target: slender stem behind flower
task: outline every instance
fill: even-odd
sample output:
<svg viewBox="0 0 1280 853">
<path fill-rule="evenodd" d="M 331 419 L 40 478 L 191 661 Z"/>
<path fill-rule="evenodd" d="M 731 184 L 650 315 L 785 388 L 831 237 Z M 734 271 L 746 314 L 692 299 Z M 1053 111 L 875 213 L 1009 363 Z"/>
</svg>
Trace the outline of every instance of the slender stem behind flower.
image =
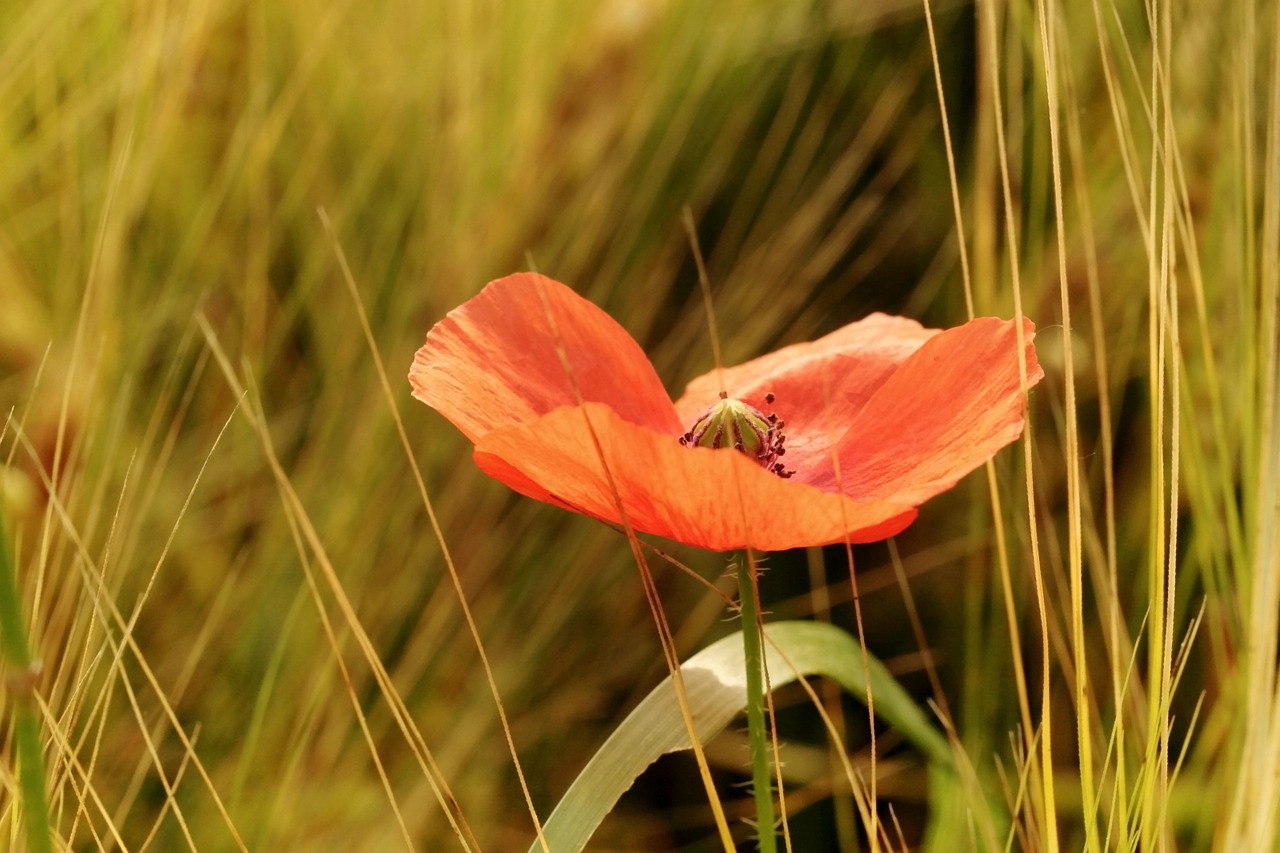
<svg viewBox="0 0 1280 853">
<path fill-rule="evenodd" d="M 744 650 L 749 738 L 752 761 L 752 784 L 756 805 L 759 848 L 763 853 L 773 853 L 776 849 L 776 837 L 774 832 L 773 789 L 770 768 L 770 740 L 765 721 L 763 670 L 763 653 L 756 585 L 751 560 L 745 557 L 737 563 Z"/>
</svg>

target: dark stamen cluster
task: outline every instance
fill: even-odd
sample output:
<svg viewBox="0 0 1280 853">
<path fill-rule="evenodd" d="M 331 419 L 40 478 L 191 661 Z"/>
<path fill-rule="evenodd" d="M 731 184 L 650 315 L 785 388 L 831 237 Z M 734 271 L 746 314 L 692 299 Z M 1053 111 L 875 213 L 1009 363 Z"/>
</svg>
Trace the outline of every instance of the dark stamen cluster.
<svg viewBox="0 0 1280 853">
<path fill-rule="evenodd" d="M 784 479 L 790 478 L 794 474 L 794 470 L 786 469 L 784 465 L 776 460 L 785 454 L 785 435 L 782 431 L 786 423 L 777 417 L 776 413 L 771 413 L 765 418 L 770 426 L 768 433 L 767 454 L 760 455 L 761 463 L 771 472 Z M 766 404 L 773 404 L 775 397 L 772 392 L 768 392 L 764 397 Z"/>
<path fill-rule="evenodd" d="M 756 459 L 762 466 L 779 477 L 790 478 L 794 473 L 777 460 L 785 454 L 784 422 L 774 413 L 767 415 L 739 400 L 731 400 L 722 392 L 721 401 L 706 412 L 680 440 L 683 446 L 717 448 L 730 447 Z M 775 396 L 769 392 L 765 397 L 765 403 L 772 404 Z"/>
</svg>

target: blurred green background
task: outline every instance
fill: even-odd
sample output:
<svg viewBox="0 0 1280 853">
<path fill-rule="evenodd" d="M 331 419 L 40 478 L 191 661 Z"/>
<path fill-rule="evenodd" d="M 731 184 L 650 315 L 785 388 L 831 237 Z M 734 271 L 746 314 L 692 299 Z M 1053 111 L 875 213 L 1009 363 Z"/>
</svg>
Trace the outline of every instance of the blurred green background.
<svg viewBox="0 0 1280 853">
<path fill-rule="evenodd" d="M 683 209 L 691 209 L 713 285 L 725 359 L 731 364 L 884 309 L 942 327 L 966 320 L 966 269 L 976 313 L 1033 317 L 1047 378 L 1032 396 L 1029 481 L 1020 444 L 937 500 L 898 541 L 855 550 L 867 645 L 922 702 L 945 702 L 973 780 L 929 785 L 920 757 L 880 730 L 878 808 L 896 847 L 1044 849 L 1057 829 L 1065 849 L 1276 849 L 1277 725 L 1275 313 L 1280 196 L 1275 9 L 1271 3 L 936 4 L 932 51 L 922 4 L 897 2 L 642 0 L 406 3 L 36 2 L 0 8 L 0 496 L 45 677 L 40 683 L 55 826 L 73 849 L 235 849 L 225 812 L 250 850 L 396 849 L 458 849 L 432 785 L 444 779 L 483 849 L 521 849 L 534 835 L 485 677 L 411 471 L 420 467 L 496 678 L 535 805 L 544 816 L 617 721 L 667 673 L 626 540 L 592 521 L 522 499 L 478 473 L 454 428 L 410 398 L 403 375 L 430 325 L 493 278 L 533 265 L 602 305 L 640 340 L 674 396 L 712 360 Z M 780 695 L 795 849 L 853 849 L 868 842 L 806 695 L 792 688 Z M 673 755 L 647 774 L 596 836 L 599 850 L 718 849 L 693 761 Z M 762 589 L 772 618 L 825 618 L 855 630 L 845 553 L 771 555 Z M 666 563 L 653 565 L 683 655 L 734 629 L 721 598 Z M 709 751 L 736 834 L 749 846 L 743 733 L 731 729 Z M 422 767 L 369 663 L 379 659 L 439 769 Z M 856 765 L 868 772 L 866 710 L 831 694 Z M 392 384 L 388 401 L 338 260 L 344 252 Z M 726 557 L 656 542 L 729 593 Z M 944 91 L 965 233 L 958 235 L 935 72 Z M 925 629 L 922 651 L 892 565 L 899 554 Z M 20 838 L 11 768 L 0 779 L 6 834 Z M 414 457 L 400 451 L 392 406 L 406 422 Z M 1051 761 L 1035 757 L 1051 718 Z M 942 699 L 925 674 L 935 660 Z"/>
</svg>

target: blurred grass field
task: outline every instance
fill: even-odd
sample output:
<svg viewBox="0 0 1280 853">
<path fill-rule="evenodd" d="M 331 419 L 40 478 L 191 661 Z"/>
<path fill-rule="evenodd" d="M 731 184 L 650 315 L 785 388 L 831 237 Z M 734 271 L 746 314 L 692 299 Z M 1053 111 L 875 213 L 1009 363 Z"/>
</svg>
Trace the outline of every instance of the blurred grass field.
<svg viewBox="0 0 1280 853">
<path fill-rule="evenodd" d="M 692 210 L 714 290 L 725 360 L 734 363 L 882 309 L 945 327 L 976 313 L 1033 317 L 1047 378 L 1033 393 L 1027 439 L 929 505 L 897 541 L 854 550 L 867 648 L 954 725 L 961 775 L 930 784 L 920 757 L 882 728 L 877 739 L 877 809 L 894 849 L 1280 850 L 1280 509 L 1276 318 L 1280 278 L 1280 21 L 1274 3 L 936 3 L 932 50 L 923 4 L 661 0 L 425 3 L 35 2 L 0 8 L 0 503 L 35 651 L 52 825 L 70 849 L 435 850 L 465 846 L 446 818 L 450 795 L 474 846 L 521 850 L 535 835 L 476 649 L 412 473 L 420 469 L 490 662 L 534 804 L 543 817 L 618 720 L 667 673 L 626 540 L 592 521 L 520 498 L 477 472 L 461 435 L 410 397 L 403 375 L 428 326 L 491 279 L 533 265 L 598 302 L 638 337 L 672 392 L 711 366 L 711 347 L 682 209 Z M 780 693 L 791 837 L 796 851 L 872 847 L 805 693 Z M 692 760 L 673 755 L 647 774 L 597 834 L 597 850 L 719 850 Z M 855 630 L 844 551 L 771 555 L 762 588 L 772 618 L 822 618 Z M 653 564 L 683 656 L 734 629 L 721 598 L 666 563 Z M 731 729 L 708 748 L 741 849 L 750 848 L 743 734 Z M 9 713 L 0 773 L 0 845 L 25 848 Z M 861 706 L 828 694 L 856 768 L 869 773 L 867 717 Z M 729 594 L 726 557 L 656 542 Z M 964 239 L 958 228 L 936 77 L 944 93 Z M 899 559 L 927 640 L 919 647 L 894 565 Z M 360 323 L 363 309 L 392 384 L 388 400 Z M 393 406 L 408 428 L 412 459 L 400 449 Z M 6 713 L 21 674 L 8 669 Z"/>
</svg>

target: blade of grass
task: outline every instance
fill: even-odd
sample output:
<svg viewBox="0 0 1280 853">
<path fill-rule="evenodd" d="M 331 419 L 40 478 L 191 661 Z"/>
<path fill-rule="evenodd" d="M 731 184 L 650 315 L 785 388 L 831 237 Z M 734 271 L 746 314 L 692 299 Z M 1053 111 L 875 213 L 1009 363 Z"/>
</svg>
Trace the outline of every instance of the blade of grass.
<svg viewBox="0 0 1280 853">
<path fill-rule="evenodd" d="M 1050 655 L 1049 624 L 1043 570 L 1041 564 L 1033 473 L 1033 424 L 1028 411 L 1024 433 L 1021 443 L 1024 450 L 1025 479 L 1033 581 L 1041 631 L 1041 688 L 1043 698 L 1038 732 L 1034 738 L 1029 731 L 1028 706 L 1023 704 L 1023 734 L 1029 748 L 1038 739 L 1041 751 L 1038 770 L 1040 784 L 1036 789 L 1043 803 L 1044 843 L 1047 850 L 1057 853 L 1058 840 L 1052 771 L 1051 704 L 1047 699 L 1051 694 L 1052 669 Z M 1015 205 L 1011 186 L 1009 157 L 1005 135 L 1003 110 L 997 78 L 993 73 L 991 77 L 999 171 L 1005 211 L 1005 226 L 1012 276 L 1012 291 L 1019 350 L 1019 370 L 1022 387 L 1026 388 L 1026 369 L 1024 345 L 1022 291 L 1017 229 L 1014 217 Z M 991 4 L 983 4 L 990 24 L 987 28 L 990 39 L 988 50 L 992 66 L 999 67 L 999 52 L 995 40 L 996 31 Z M 995 496 L 994 471 L 988 462 L 988 478 Z M 1035 770 L 1038 762 L 1028 754 L 1030 767 Z M 1017 625 L 1010 622 L 1011 637 L 1017 635 Z M 997 531 L 1003 525 L 997 512 Z M 1009 584 L 1005 582 L 1007 602 Z"/>
<path fill-rule="evenodd" d="M 441 548 L 458 601 L 479 656 L 501 725 L 531 820 L 540 839 L 542 835 L 541 823 L 532 799 L 494 674 L 465 594 L 451 553 L 445 542 L 444 535 L 420 473 L 414 465 L 415 479 L 433 531 Z M 321 208 L 318 213 L 339 263 L 346 286 L 355 305 L 368 348 L 373 357 L 382 391 L 396 422 L 397 432 L 407 456 L 412 459 L 411 448 L 391 390 L 389 381 L 352 272 L 327 213 Z"/>
<path fill-rule="evenodd" d="M 414 755 L 457 838 L 465 843 L 471 835 L 455 798 L 424 739 L 414 723 L 347 595 L 317 531 L 274 450 L 263 413 L 242 406 L 243 412 L 258 435 L 285 505 L 291 513 L 290 522 L 297 524 L 298 543 L 304 542 L 319 566 L 322 575 L 373 674 L 402 734 Z M 208 320 L 201 315 L 197 319 L 226 381 L 239 398 L 246 392 Z"/>
<path fill-rule="evenodd" d="M 581 850 L 602 821 L 643 770 L 664 754 L 692 748 L 670 677 L 652 691 L 615 730 L 579 774 L 543 826 L 553 850 Z M 832 679 L 853 696 L 865 702 L 867 684 L 873 685 L 880 717 L 894 726 L 937 767 L 951 767 L 951 749 L 945 737 L 934 727 L 910 695 L 895 680 L 878 660 L 869 657 L 870 667 L 864 671 L 859 643 L 844 631 L 822 622 L 774 622 L 765 624 L 765 666 L 773 675 L 770 682 L 774 690 L 802 676 L 822 675 Z M 746 666 L 741 635 L 735 632 L 697 653 L 680 667 L 691 712 L 697 721 L 697 743 L 706 743 L 747 706 Z"/>
<path fill-rule="evenodd" d="M 1068 565 L 1069 572 L 1072 655 L 1075 673 L 1076 732 L 1082 799 L 1086 806 L 1084 813 L 1086 850 L 1101 851 L 1096 814 L 1087 806 L 1095 801 L 1094 765 L 1088 659 L 1086 654 L 1081 517 L 1079 436 L 1072 340 L 1071 303 L 1068 289 L 1066 219 L 1064 211 L 1058 73 L 1057 11 L 1047 9 L 1044 0 L 1037 0 L 1036 10 L 1039 27 L 1047 100 L 1054 212 L 1062 325 L 1063 373 L 1065 387 L 1064 414 L 1066 426 L 1065 438 Z"/>
<path fill-rule="evenodd" d="M 36 691 L 41 673 L 41 666 L 32 656 L 28 642 L 14 560 L 11 556 L 4 518 L 0 512 L 0 640 L 3 644 L 3 658 L 6 669 L 7 692 L 14 704 L 14 723 L 15 749 L 28 848 L 35 853 L 50 853 L 52 849 L 52 829 L 49 818 L 49 803 L 46 789 L 45 766 L 40 736 L 39 707 Z"/>
</svg>

